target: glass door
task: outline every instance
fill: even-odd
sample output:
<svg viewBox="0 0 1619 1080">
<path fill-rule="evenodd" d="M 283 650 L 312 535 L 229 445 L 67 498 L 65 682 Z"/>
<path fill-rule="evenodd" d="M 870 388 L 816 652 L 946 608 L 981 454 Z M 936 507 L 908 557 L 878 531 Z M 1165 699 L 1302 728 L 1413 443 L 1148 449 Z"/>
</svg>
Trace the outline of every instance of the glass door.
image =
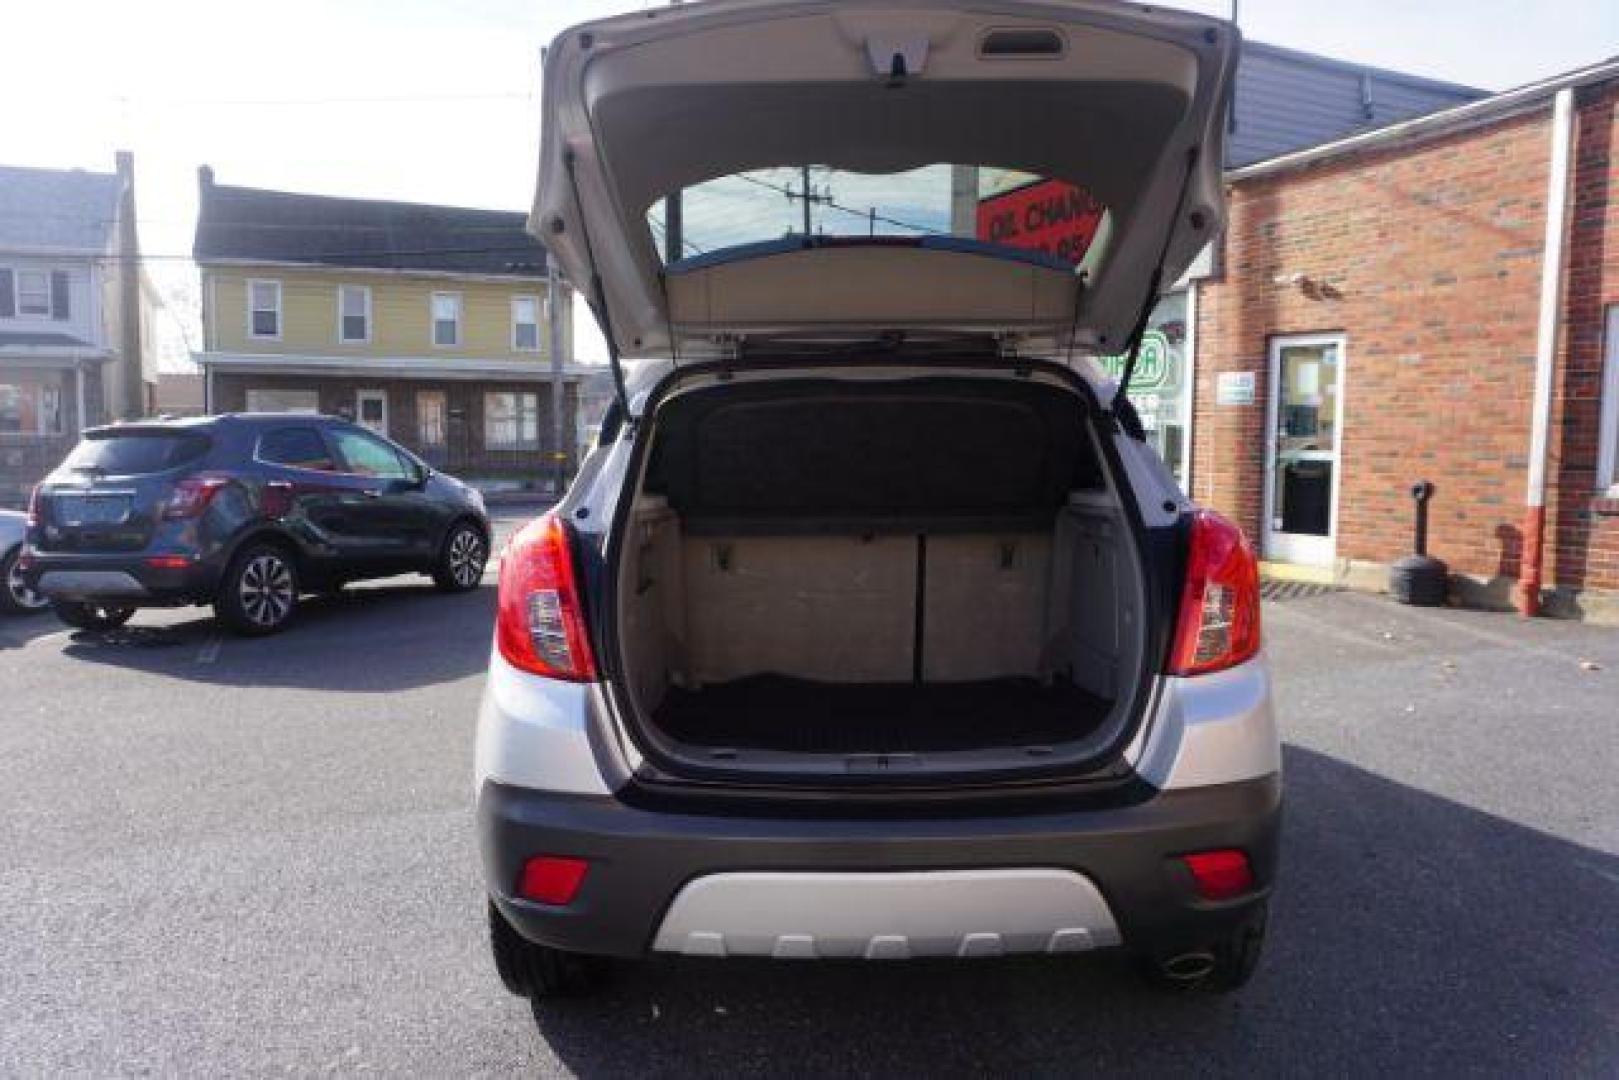
<svg viewBox="0 0 1619 1080">
<path fill-rule="evenodd" d="M 1340 335 L 1278 338 L 1271 342 L 1269 391 L 1264 551 L 1269 559 L 1318 566 L 1330 565 L 1335 552 L 1337 494 L 1340 477 L 1341 414 L 1344 340 Z"/>
</svg>

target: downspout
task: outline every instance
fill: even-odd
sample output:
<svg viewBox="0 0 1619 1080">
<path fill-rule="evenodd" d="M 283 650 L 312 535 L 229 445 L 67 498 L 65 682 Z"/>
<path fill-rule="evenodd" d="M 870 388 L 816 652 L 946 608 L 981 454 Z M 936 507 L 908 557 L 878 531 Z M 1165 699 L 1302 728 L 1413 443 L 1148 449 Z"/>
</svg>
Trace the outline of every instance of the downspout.
<svg viewBox="0 0 1619 1080">
<path fill-rule="evenodd" d="M 1573 88 L 1558 90 L 1553 106 L 1546 220 L 1536 348 L 1536 364 L 1528 466 L 1527 496 L 1523 530 L 1523 547 L 1515 606 L 1520 615 L 1531 618 L 1540 612 L 1544 561 L 1546 480 L 1554 378 L 1564 277 L 1569 213 L 1568 191 L 1572 165 L 1574 120 Z"/>
</svg>

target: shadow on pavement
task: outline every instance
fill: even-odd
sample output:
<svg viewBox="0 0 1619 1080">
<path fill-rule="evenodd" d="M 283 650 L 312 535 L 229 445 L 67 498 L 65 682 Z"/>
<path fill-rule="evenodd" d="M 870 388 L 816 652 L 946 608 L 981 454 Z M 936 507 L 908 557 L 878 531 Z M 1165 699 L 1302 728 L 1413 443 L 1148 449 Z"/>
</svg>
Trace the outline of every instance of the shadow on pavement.
<svg viewBox="0 0 1619 1080">
<path fill-rule="evenodd" d="M 1104 955 L 1085 961 L 1026 960 L 892 966 L 676 961 L 629 965 L 602 997 L 538 1009 L 540 1034 L 578 1073 L 1063 1073 L 1098 1070 L 1131 1073 L 1328 1073 L 1610 1074 L 1619 1060 L 1619 930 L 1619 859 L 1382 778 L 1312 751 L 1289 747 L 1284 867 L 1265 960 L 1253 983 L 1234 997 L 1156 994 L 1136 984 L 1123 957 Z"/>
<path fill-rule="evenodd" d="M 217 623 L 207 607 L 166 613 L 169 622 L 145 624 L 150 614 L 138 612 L 131 624 L 110 633 L 76 632 L 68 639 L 63 654 L 85 661 L 219 685 L 263 687 L 290 687 L 346 692 L 392 692 L 454 680 L 486 670 L 492 636 L 495 589 L 489 584 L 466 594 L 444 594 L 413 581 L 354 586 L 334 596 L 305 596 L 293 624 L 278 634 L 262 638 L 235 637 Z"/>
<path fill-rule="evenodd" d="M 13 648 L 21 648 L 39 637 L 64 630 L 64 625 L 47 609 L 43 612 L 25 615 L 0 615 L 0 651 Z"/>
</svg>

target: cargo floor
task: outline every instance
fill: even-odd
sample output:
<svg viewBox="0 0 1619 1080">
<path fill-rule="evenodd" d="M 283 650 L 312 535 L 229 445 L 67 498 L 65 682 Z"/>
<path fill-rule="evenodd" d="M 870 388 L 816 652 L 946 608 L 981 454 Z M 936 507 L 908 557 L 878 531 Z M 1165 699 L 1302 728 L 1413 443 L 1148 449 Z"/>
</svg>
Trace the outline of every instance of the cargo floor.
<svg viewBox="0 0 1619 1080">
<path fill-rule="evenodd" d="M 656 725 L 668 736 L 692 745 L 810 753 L 933 752 L 1047 744 L 1080 738 L 1103 720 L 1112 704 L 1061 680 L 1046 686 L 1036 679 L 1010 678 L 968 682 L 924 684 L 831 684 L 775 675 L 759 675 L 693 690 L 671 687 L 654 715 Z"/>
</svg>

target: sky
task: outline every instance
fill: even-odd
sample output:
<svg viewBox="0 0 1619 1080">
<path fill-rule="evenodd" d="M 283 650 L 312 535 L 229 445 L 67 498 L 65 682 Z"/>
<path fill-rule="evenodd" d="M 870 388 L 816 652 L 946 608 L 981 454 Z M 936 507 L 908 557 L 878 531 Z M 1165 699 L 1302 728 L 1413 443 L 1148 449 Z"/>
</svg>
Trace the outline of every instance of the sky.
<svg viewBox="0 0 1619 1080">
<path fill-rule="evenodd" d="M 196 272 L 188 261 L 196 202 L 196 167 L 210 163 L 222 184 L 526 211 L 532 199 L 539 133 L 539 51 L 557 32 L 580 20 L 650 6 L 635 0 L 117 0 L 8 2 L 0 52 L 0 164 L 111 171 L 115 149 L 135 152 L 141 244 L 169 308 L 157 325 L 171 355 L 182 355 L 196 332 Z M 1619 2 L 1612 0 L 1300 0 L 1240 0 L 1240 23 L 1248 38 L 1488 89 L 1503 89 L 1619 54 Z M 576 346 L 581 360 L 602 359 L 605 349 L 581 311 Z M 1232 0 L 1184 0 L 1170 5 L 1229 16 Z"/>
</svg>

